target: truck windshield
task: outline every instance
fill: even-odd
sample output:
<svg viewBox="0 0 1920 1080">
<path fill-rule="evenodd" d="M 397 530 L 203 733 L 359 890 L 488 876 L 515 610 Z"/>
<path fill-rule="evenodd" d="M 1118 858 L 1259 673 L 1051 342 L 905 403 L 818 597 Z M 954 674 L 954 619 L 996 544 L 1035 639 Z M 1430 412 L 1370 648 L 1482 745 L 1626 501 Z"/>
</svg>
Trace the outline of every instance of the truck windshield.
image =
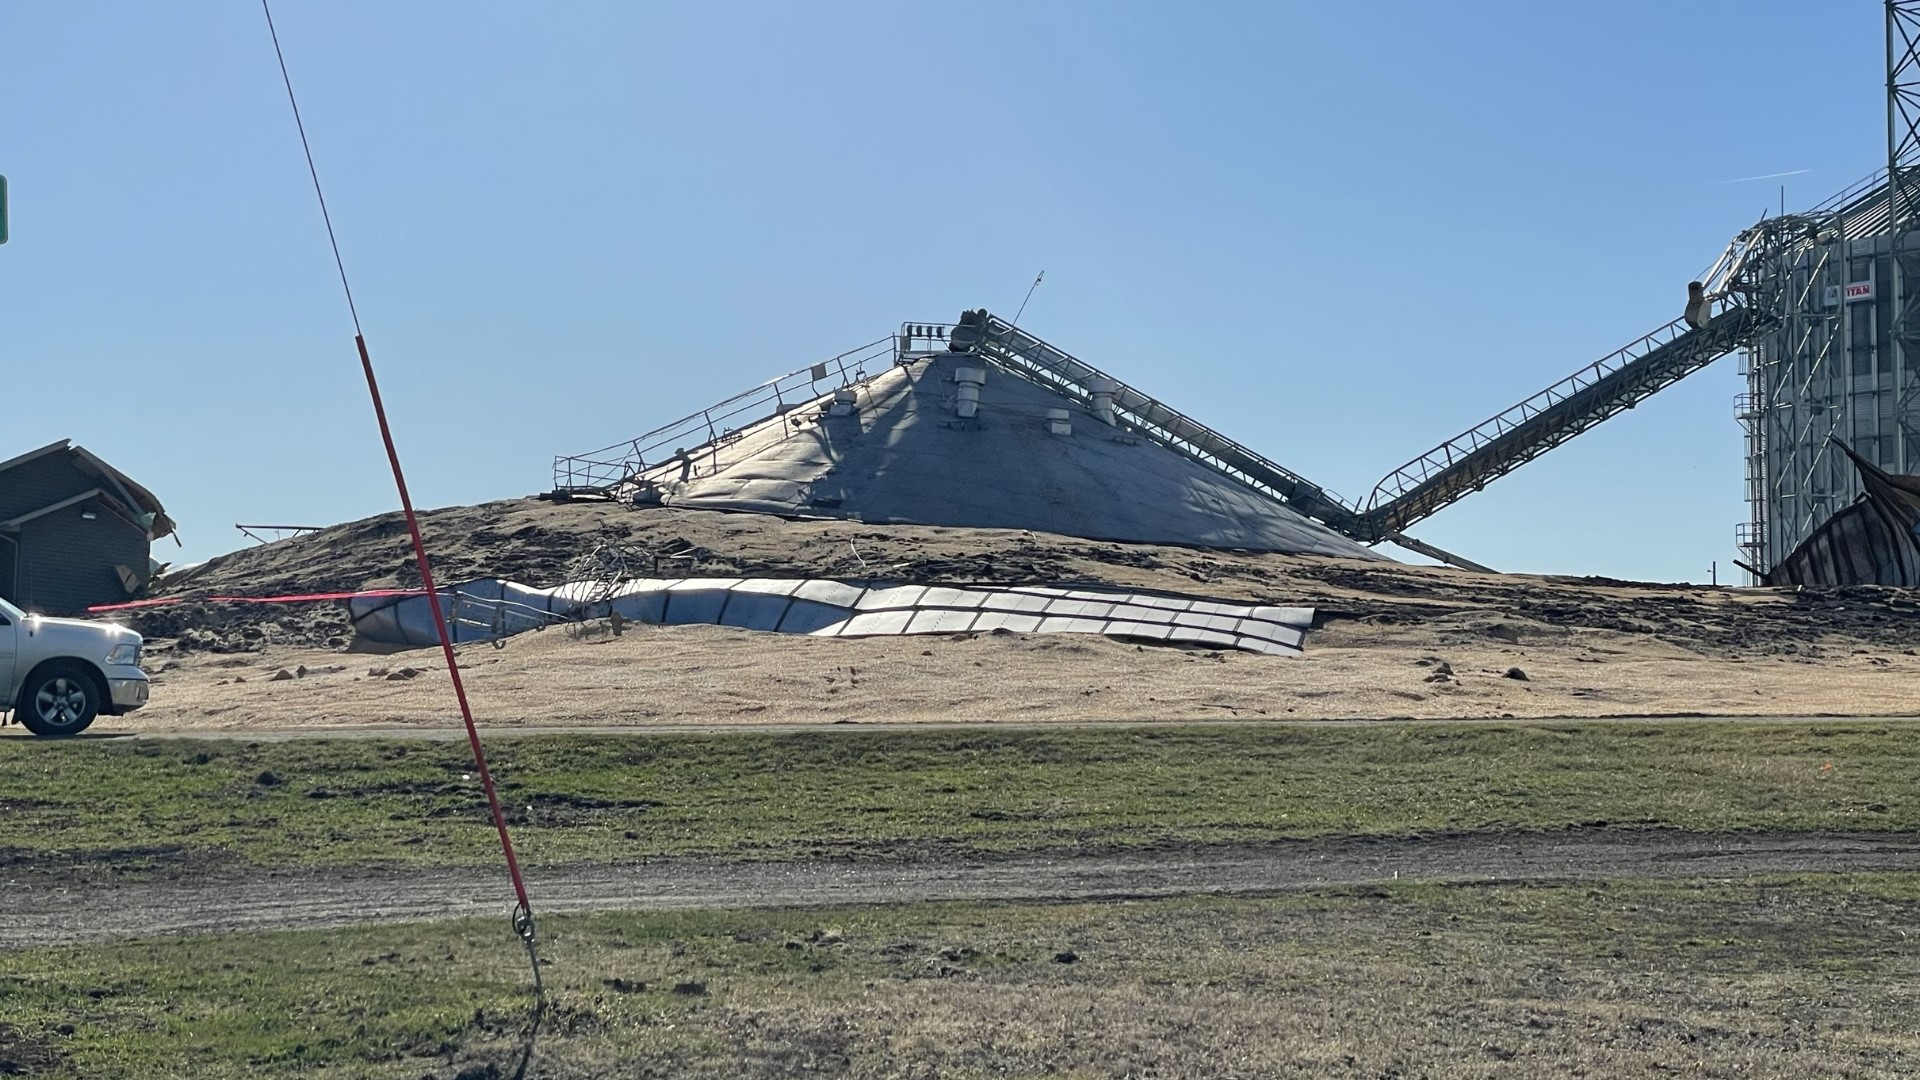
<svg viewBox="0 0 1920 1080">
<path fill-rule="evenodd" d="M 7 623 L 18 623 L 24 616 L 24 612 L 0 597 L 0 618 L 4 618 Z"/>
</svg>

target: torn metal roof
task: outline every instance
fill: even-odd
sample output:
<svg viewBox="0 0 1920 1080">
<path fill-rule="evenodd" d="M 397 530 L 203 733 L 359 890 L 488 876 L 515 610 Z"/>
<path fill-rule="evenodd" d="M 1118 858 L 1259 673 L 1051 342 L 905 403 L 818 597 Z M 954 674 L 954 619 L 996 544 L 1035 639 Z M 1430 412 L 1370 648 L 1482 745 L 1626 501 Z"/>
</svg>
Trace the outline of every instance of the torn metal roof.
<svg viewBox="0 0 1920 1080">
<path fill-rule="evenodd" d="M 1864 491 L 1859 500 L 1834 514 L 1780 563 L 1761 576 L 1764 584 L 1826 586 L 1865 585 L 1920 587 L 1920 476 L 1889 474 L 1863 458 L 1837 438 L 1833 442 L 1850 458 L 1861 476 Z"/>
<path fill-rule="evenodd" d="M 101 482 L 97 495 L 110 497 L 120 504 L 131 518 L 140 521 L 147 530 L 150 539 L 158 539 L 175 531 L 176 525 L 167 515 L 161 503 L 153 493 L 95 455 L 64 438 L 36 449 L 0 462 L 0 475 L 50 455 L 65 453 L 76 470 Z M 0 522 L 4 526 L 17 522 Z"/>
<path fill-rule="evenodd" d="M 1101 587 L 855 582 L 827 579 L 689 578 L 629 580 L 604 597 L 597 582 L 578 582 L 543 590 L 493 578 L 440 590 L 451 639 L 457 642 L 488 641 L 562 622 L 619 615 L 635 622 L 664 625 L 712 625 L 820 637 L 855 637 L 1007 631 L 1014 633 L 1086 633 L 1172 645 L 1238 649 L 1269 655 L 1298 655 L 1315 616 L 1312 608 L 1260 605 Z M 371 642 L 428 647 L 440 641 L 426 594 L 354 597 L 348 608 L 357 635 Z"/>
</svg>

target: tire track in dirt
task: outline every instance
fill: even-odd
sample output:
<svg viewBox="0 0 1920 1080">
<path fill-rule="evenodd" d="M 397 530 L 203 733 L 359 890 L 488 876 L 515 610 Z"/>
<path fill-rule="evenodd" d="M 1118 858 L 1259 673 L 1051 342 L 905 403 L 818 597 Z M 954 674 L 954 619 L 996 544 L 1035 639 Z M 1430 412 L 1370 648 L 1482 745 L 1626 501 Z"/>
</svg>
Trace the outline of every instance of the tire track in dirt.
<svg viewBox="0 0 1920 1080">
<path fill-rule="evenodd" d="M 1187 846 L 1129 852 L 940 860 L 760 862 L 679 859 L 618 865 L 535 868 L 527 873 L 537 912 L 795 907 L 957 900 L 1055 901 L 1259 893 L 1400 881 L 1479 882 L 1667 878 L 1725 879 L 1769 874 L 1920 871 L 1920 836 L 1901 833 L 1696 834 L 1592 829 L 1545 834 L 1517 833 L 1366 839 L 1343 837 L 1246 847 Z M 63 944 L 139 936 L 322 928 L 360 923 L 506 915 L 511 898 L 503 869 L 462 868 L 443 870 L 371 870 L 227 871 L 139 881 L 100 882 L 28 871 L 5 883 L 9 910 L 0 924 L 0 948 Z"/>
<path fill-rule="evenodd" d="M 1214 719 L 1029 720 L 873 723 L 821 721 L 803 722 L 546 724 L 482 725 L 479 734 L 487 740 L 548 736 L 635 737 L 699 735 L 760 735 L 949 732 L 1007 732 L 1036 733 L 1164 728 L 1201 729 L 1232 728 L 1392 728 L 1446 725 L 1482 727 L 1619 724 L 1691 724 L 1714 723 L 1753 725 L 1848 724 L 1920 724 L 1918 715 L 1713 715 L 1685 712 L 1669 714 L 1633 713 L 1586 716 L 1396 718 L 1334 719 L 1290 716 L 1283 719 L 1218 718 Z M 402 739 L 432 742 L 461 742 L 467 735 L 459 725 L 257 726 L 238 728 L 139 727 L 136 718 L 110 718 L 75 741 L 128 739 L 273 743 L 325 739 Z M 0 740 L 36 738 L 25 733 L 0 734 Z"/>
</svg>

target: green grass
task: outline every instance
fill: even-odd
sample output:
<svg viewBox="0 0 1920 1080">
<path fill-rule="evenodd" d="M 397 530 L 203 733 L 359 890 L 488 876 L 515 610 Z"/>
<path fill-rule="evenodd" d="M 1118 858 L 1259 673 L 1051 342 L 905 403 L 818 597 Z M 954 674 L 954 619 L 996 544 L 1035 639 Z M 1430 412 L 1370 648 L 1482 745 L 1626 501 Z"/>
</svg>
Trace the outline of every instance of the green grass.
<svg viewBox="0 0 1920 1080">
<path fill-rule="evenodd" d="M 1596 823 L 1691 830 L 1909 830 L 1920 826 L 1920 741 L 1909 727 L 1884 722 L 1781 724 L 1699 723 L 1670 724 L 1206 728 L 990 732 L 867 732 L 638 737 L 527 737 L 498 740 L 491 750 L 522 856 L 537 865 L 693 854 L 748 858 L 1011 852 L 1255 841 L 1334 834 L 1404 834 L 1451 830 L 1551 829 Z M 495 841 L 464 743 L 342 740 L 268 743 L 140 741 L 52 742 L 0 741 L 0 865 L 87 864 L 109 857 L 122 867 L 192 859 L 262 865 L 491 863 Z"/>
<path fill-rule="evenodd" d="M 1920 875 L 1883 875 L 1721 883 L 1383 887 L 1273 897 L 1050 905 L 953 904 L 784 911 L 617 914 L 551 918 L 542 923 L 551 1009 L 536 1045 L 536 1076 L 1327 1076 L 1648 1075 L 1893 1078 L 1920 1068 L 1917 952 L 1902 935 L 1920 923 Z M 44 1077 L 509 1076 L 530 1011 L 524 954 L 500 922 L 453 922 L 133 942 L 0 953 L 0 1060 Z"/>
</svg>

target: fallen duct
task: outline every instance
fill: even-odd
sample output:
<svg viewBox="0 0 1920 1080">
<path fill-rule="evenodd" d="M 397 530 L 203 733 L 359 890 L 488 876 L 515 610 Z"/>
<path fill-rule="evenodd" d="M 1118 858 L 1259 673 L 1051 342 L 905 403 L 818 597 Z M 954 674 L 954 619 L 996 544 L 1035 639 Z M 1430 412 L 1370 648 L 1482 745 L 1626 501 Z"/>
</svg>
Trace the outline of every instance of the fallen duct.
<svg viewBox="0 0 1920 1080">
<path fill-rule="evenodd" d="M 666 625 L 714 625 L 822 637 L 855 637 L 1003 631 L 1018 633 L 1089 633 L 1170 645 L 1237 649 L 1271 655 L 1297 655 L 1315 614 L 1311 608 L 1237 604 L 1192 597 L 1085 586 L 909 585 L 817 579 L 689 578 L 628 580 L 610 591 L 599 581 L 574 582 L 547 590 L 498 579 L 484 579 L 440 590 L 450 632 L 455 642 L 483 642 L 551 625 L 614 615 L 639 623 Z M 427 595 L 353 597 L 347 605 L 357 635 L 370 642 L 424 647 L 440 642 Z"/>
</svg>

